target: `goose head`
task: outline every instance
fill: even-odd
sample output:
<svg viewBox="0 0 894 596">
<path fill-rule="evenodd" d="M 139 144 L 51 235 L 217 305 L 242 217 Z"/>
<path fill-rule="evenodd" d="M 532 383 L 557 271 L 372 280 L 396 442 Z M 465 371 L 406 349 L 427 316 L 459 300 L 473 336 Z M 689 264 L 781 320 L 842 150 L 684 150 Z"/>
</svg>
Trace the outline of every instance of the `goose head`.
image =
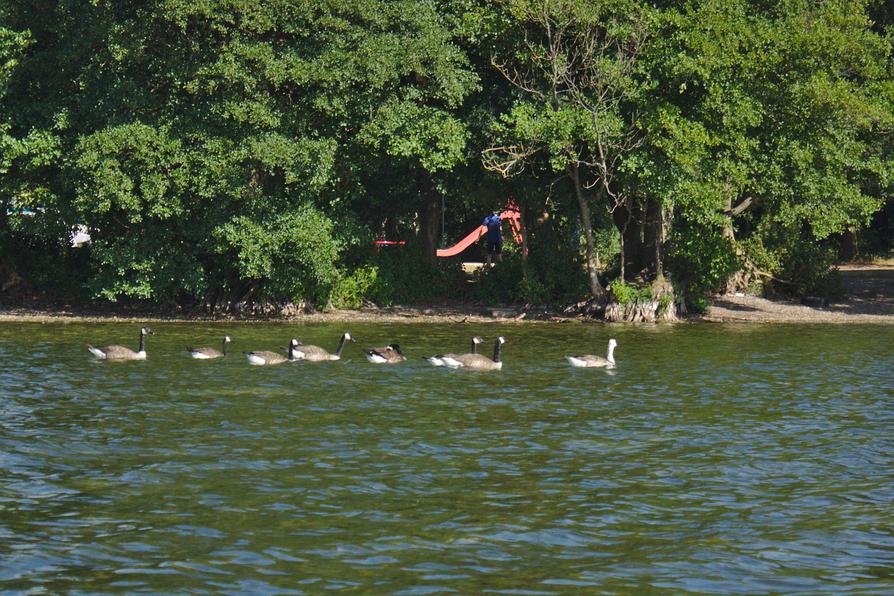
<svg viewBox="0 0 894 596">
<path fill-rule="evenodd" d="M 398 354 L 402 356 L 403 355 L 400 347 L 398 343 L 393 343 L 388 346 Z"/>
<path fill-rule="evenodd" d="M 224 343 L 230 343 L 231 341 L 231 340 L 230 336 L 225 336 L 223 339 Z"/>
<path fill-rule="evenodd" d="M 350 341 L 354 343 L 356 343 L 356 341 L 353 337 L 349 332 L 345 332 L 343 336 L 343 341 L 345 340 Z"/>
<path fill-rule="evenodd" d="M 154 334 L 154 333 L 150 328 L 146 327 L 142 327 L 140 331 L 141 336 L 145 336 L 150 334 Z"/>
<path fill-rule="evenodd" d="M 472 342 L 477 345 L 477 344 L 481 344 L 485 341 L 482 337 L 478 336 L 474 336 L 472 339 Z"/>
</svg>

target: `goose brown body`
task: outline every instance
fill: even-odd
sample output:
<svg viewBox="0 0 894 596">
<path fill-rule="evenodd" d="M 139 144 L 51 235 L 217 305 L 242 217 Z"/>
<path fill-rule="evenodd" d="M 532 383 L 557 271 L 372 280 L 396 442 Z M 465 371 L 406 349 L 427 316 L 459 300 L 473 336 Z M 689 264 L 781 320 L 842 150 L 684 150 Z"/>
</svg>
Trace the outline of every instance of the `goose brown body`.
<svg viewBox="0 0 894 596">
<path fill-rule="evenodd" d="M 321 347 L 313 345 L 303 345 L 295 351 L 295 358 L 299 360 L 311 361 L 311 362 L 340 360 L 342 352 L 347 341 L 356 341 L 347 331 L 342 337 L 335 353 L 333 354 Z"/>
<path fill-rule="evenodd" d="M 375 348 L 370 348 L 366 350 L 366 356 L 369 362 L 379 364 L 392 364 L 406 361 L 406 358 L 403 354 L 399 344 L 394 343 L 387 346 Z"/>
<path fill-rule="evenodd" d="M 256 351 L 246 352 L 245 355 L 250 364 L 255 365 L 273 365 L 296 360 L 295 355 L 295 349 L 301 344 L 295 337 L 290 341 L 287 352 L 289 355 L 285 356 L 277 352 L 269 351 Z"/>
<path fill-rule="evenodd" d="M 493 358 L 489 358 L 480 354 L 467 354 L 449 357 L 445 355 L 444 360 L 445 365 L 451 368 L 461 368 L 477 370 L 500 370 L 502 367 L 501 352 L 502 344 L 506 342 L 502 336 L 495 339 L 494 354 Z"/>
<path fill-rule="evenodd" d="M 590 367 L 613 368 L 615 367 L 614 351 L 618 342 L 614 339 L 610 339 L 608 345 L 607 356 L 603 357 L 589 354 L 568 356 L 566 358 L 571 365 L 575 367 Z"/>
<path fill-rule="evenodd" d="M 187 350 L 193 359 L 214 359 L 228 356 L 227 355 L 227 345 L 232 340 L 228 335 L 223 338 L 222 352 L 213 348 L 207 347 L 195 348 L 187 347 Z"/>
<path fill-rule="evenodd" d="M 118 345 L 110 345 L 101 347 L 87 346 L 88 350 L 98 359 L 113 361 L 142 360 L 147 360 L 147 353 L 145 347 L 145 336 L 153 332 L 148 328 L 144 327 L 140 330 L 139 350 L 135 351 L 124 346 Z"/>
<path fill-rule="evenodd" d="M 471 353 L 459 354 L 449 353 L 436 355 L 426 359 L 434 366 L 448 366 L 446 361 L 454 359 L 461 356 L 477 355 L 477 348 L 478 344 L 483 343 L 484 339 L 479 336 L 474 336 L 471 341 Z"/>
</svg>

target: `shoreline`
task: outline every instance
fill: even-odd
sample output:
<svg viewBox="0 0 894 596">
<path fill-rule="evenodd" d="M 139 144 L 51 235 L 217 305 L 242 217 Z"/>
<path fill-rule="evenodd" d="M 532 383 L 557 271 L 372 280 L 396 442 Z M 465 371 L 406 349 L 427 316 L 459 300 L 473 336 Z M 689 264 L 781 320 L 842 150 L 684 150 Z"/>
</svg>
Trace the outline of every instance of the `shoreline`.
<svg viewBox="0 0 894 596">
<path fill-rule="evenodd" d="M 541 308 L 527 309 L 519 306 L 429 305 L 379 307 L 297 314 L 292 311 L 274 316 L 224 316 L 192 315 L 182 312 L 165 312 L 160 309 L 101 306 L 54 305 L 35 301 L 30 304 L 8 305 L 0 303 L 0 322 L 62 322 L 71 323 L 90 322 L 255 323 L 299 322 L 304 323 L 354 322 L 389 323 L 564 323 L 573 322 L 605 324 L 605 321 Z M 767 324 L 894 324 L 894 263 L 880 265 L 846 265 L 840 267 L 843 285 L 848 297 L 821 307 L 807 306 L 790 300 L 776 300 L 741 294 L 728 294 L 712 298 L 708 314 L 681 316 L 679 323 L 693 322 Z M 654 325 L 656 323 L 628 323 Z"/>
<path fill-rule="evenodd" d="M 340 322 L 389 323 L 406 323 L 549 324 L 572 323 L 649 325 L 698 323 L 727 324 L 833 324 L 837 325 L 884 324 L 894 325 L 894 313 L 880 312 L 872 313 L 848 304 L 835 303 L 823 308 L 810 307 L 789 301 L 775 301 L 754 296 L 730 295 L 715 298 L 707 314 L 684 316 L 674 323 L 607 323 L 600 319 L 554 313 L 537 313 L 532 316 L 518 308 L 508 307 L 422 307 L 399 306 L 383 308 L 366 308 L 358 310 L 341 310 L 286 316 L 254 317 L 224 316 L 217 317 L 201 316 L 166 315 L 155 312 L 97 312 L 89 310 L 69 309 L 57 310 L 42 308 L 0 306 L 0 323 L 127 323 L 148 322 L 222 324 L 240 323 L 249 324 L 272 323 L 336 323 Z"/>
</svg>

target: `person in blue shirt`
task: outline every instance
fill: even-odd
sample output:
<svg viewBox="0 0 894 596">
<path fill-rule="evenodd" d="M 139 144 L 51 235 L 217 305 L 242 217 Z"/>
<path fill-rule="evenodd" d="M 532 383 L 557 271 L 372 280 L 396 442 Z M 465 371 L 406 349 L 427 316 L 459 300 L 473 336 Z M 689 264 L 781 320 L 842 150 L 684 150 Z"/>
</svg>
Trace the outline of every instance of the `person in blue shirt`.
<svg viewBox="0 0 894 596">
<path fill-rule="evenodd" d="M 491 265 L 493 255 L 496 255 L 496 261 L 502 261 L 502 231 L 501 226 L 502 222 L 498 212 L 495 211 L 484 219 L 482 225 L 487 228 L 487 266 Z"/>
</svg>

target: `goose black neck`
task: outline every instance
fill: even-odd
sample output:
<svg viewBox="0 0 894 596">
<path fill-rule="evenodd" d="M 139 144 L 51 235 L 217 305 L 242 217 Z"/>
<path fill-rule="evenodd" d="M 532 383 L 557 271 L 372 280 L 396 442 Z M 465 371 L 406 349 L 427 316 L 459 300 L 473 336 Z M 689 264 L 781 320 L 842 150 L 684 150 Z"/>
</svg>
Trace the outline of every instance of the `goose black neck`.
<svg viewBox="0 0 894 596">
<path fill-rule="evenodd" d="M 145 334 L 141 332 L 140 337 L 139 348 L 139 352 L 144 352 L 145 350 Z"/>
<path fill-rule="evenodd" d="M 502 344 L 499 340 L 495 341 L 494 354 L 493 361 L 497 363 L 501 362 L 501 354 Z"/>
<path fill-rule="evenodd" d="M 347 337 L 343 335 L 341 339 L 336 352 L 335 355 L 340 357 L 344 347 L 347 340 Z"/>
<path fill-rule="evenodd" d="M 294 345 L 291 343 L 289 343 L 287 352 L 288 354 L 288 359 L 290 360 L 294 360 Z"/>
<path fill-rule="evenodd" d="M 225 338 L 223 341 L 223 346 L 222 350 L 223 356 L 227 356 L 227 343 L 228 343 Z"/>
<path fill-rule="evenodd" d="M 471 353 L 473 354 L 477 354 L 477 344 L 473 338 L 472 343 Z"/>
</svg>

